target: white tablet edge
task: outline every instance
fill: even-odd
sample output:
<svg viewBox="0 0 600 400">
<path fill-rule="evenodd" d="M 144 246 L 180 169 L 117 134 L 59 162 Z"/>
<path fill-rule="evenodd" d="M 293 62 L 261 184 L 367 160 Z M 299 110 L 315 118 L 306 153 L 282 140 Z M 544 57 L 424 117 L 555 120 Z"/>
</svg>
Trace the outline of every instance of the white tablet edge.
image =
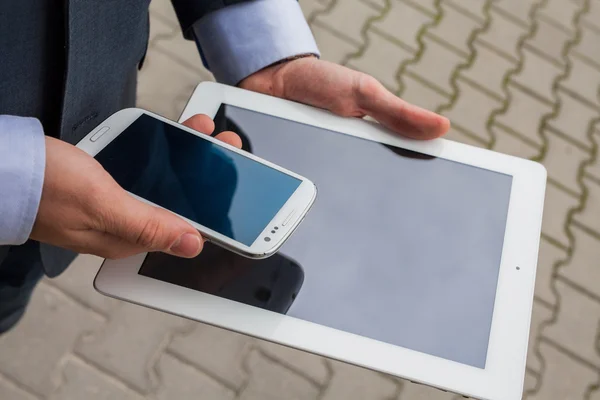
<svg viewBox="0 0 600 400">
<path fill-rule="evenodd" d="M 278 343 L 473 397 L 485 399 L 520 399 L 522 393 L 539 242 L 546 177 L 545 168 L 537 163 L 442 139 L 424 142 L 402 138 L 386 131 L 376 124 L 354 119 L 342 119 L 330 113 L 300 104 L 213 83 L 205 82 L 197 87 L 181 118 L 183 120 L 196 113 L 205 113 L 213 118 L 222 102 L 223 103 L 339 132 L 436 156 L 513 176 L 507 224 L 485 369 L 477 368 L 286 316 L 281 315 L 138 275 L 139 268 L 145 258 L 145 254 L 118 261 L 108 261 L 102 267 L 95 282 L 96 288 L 105 294 Z"/>
</svg>

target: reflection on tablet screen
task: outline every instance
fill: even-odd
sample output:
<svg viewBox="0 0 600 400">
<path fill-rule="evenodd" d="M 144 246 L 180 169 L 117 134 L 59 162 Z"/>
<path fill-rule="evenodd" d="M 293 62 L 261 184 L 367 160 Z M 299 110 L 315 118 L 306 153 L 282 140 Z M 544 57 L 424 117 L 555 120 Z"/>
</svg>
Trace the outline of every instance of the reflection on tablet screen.
<svg viewBox="0 0 600 400">
<path fill-rule="evenodd" d="M 319 187 L 319 196 L 309 216 L 280 250 L 301 264 L 305 275 L 301 291 L 287 312 L 290 316 L 479 368 L 485 368 L 512 181 L 512 176 L 397 148 L 223 104 L 215 119 L 218 132 L 228 129 L 242 133 L 244 145 L 257 155 L 307 177 Z M 166 263 L 144 274 L 171 282 L 170 275 L 175 269 Z"/>
<path fill-rule="evenodd" d="M 174 284 L 279 313 L 285 314 L 288 310 L 296 297 L 302 285 L 304 275 L 301 266 L 293 260 L 281 254 L 277 254 L 267 259 L 261 260 L 252 260 L 235 254 L 207 242 L 201 254 L 193 259 L 185 259 L 172 256 L 162 253 L 149 253 L 139 271 L 140 274 Z"/>
</svg>

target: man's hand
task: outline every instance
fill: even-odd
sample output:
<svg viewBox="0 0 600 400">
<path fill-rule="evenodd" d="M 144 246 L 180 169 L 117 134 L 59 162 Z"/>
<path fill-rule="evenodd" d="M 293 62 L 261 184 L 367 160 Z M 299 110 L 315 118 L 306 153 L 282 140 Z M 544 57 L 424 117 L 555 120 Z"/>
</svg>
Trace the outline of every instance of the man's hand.
<svg viewBox="0 0 600 400">
<path fill-rule="evenodd" d="M 46 164 L 44 185 L 38 213 L 30 238 L 46 243 L 73 250 L 80 253 L 88 253 L 107 258 L 121 258 L 146 251 L 160 251 L 183 257 L 194 257 L 202 251 L 203 241 L 198 231 L 181 218 L 165 210 L 148 205 L 136 199 L 119 186 L 95 159 L 76 147 L 55 139 L 46 137 Z M 183 124 L 209 135 L 214 129 L 214 122 L 206 115 L 195 115 Z M 216 138 L 241 148 L 241 139 L 232 132 L 222 132 Z"/>
<path fill-rule="evenodd" d="M 239 86 L 243 88 L 323 108 L 342 116 L 357 117 L 370 116 L 389 128 L 408 137 L 418 139 L 431 139 L 441 136 L 448 131 L 450 124 L 447 118 L 410 104 L 392 94 L 375 79 L 368 75 L 336 64 L 310 57 L 305 57 L 266 68 L 244 79 Z"/>
</svg>

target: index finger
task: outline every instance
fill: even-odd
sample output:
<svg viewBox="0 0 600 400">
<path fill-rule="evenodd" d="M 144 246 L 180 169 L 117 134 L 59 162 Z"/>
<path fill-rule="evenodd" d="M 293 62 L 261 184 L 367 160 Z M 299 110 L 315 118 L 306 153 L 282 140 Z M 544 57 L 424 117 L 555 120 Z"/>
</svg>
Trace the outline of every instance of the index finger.
<svg viewBox="0 0 600 400">
<path fill-rule="evenodd" d="M 212 119 L 206 115 L 202 114 L 196 114 L 191 117 L 182 123 L 182 124 L 199 132 L 211 135 L 215 128 L 215 125 Z"/>
<path fill-rule="evenodd" d="M 206 134 L 212 134 L 215 128 L 215 125 L 212 119 L 206 115 L 202 114 L 196 114 L 183 122 L 183 126 L 184 125 L 197 131 Z M 222 132 L 215 136 L 218 139 L 222 141 L 238 148 L 242 148 L 242 142 L 240 138 L 236 133 L 230 131 Z"/>
<path fill-rule="evenodd" d="M 406 136 L 415 139 L 433 139 L 444 135 L 450 128 L 450 121 L 445 117 L 407 102 L 388 91 L 384 86 L 374 79 L 367 79 L 363 87 L 356 92 L 356 101 L 359 107 L 366 114 L 374 118 L 387 127 Z"/>
</svg>

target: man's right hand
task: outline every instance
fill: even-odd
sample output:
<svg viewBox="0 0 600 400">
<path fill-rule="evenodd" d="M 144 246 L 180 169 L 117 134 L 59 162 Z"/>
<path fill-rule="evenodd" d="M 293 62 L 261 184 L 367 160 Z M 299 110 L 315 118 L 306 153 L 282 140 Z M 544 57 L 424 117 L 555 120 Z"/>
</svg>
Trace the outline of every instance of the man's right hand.
<svg viewBox="0 0 600 400">
<path fill-rule="evenodd" d="M 36 220 L 30 237 L 35 240 L 65 248 L 81 253 L 92 254 L 107 258 L 121 258 L 143 252 L 159 251 L 182 257 L 194 257 L 202 251 L 203 240 L 196 229 L 178 216 L 166 210 L 146 204 L 136 199 L 119 186 L 95 159 L 80 149 L 56 139 L 46 137 L 46 168 L 41 200 Z M 188 126 L 204 133 L 212 133 L 215 124 L 207 116 L 197 115 L 184 122 Z M 233 132 L 224 132 L 217 137 L 239 148 L 241 141 Z"/>
</svg>

